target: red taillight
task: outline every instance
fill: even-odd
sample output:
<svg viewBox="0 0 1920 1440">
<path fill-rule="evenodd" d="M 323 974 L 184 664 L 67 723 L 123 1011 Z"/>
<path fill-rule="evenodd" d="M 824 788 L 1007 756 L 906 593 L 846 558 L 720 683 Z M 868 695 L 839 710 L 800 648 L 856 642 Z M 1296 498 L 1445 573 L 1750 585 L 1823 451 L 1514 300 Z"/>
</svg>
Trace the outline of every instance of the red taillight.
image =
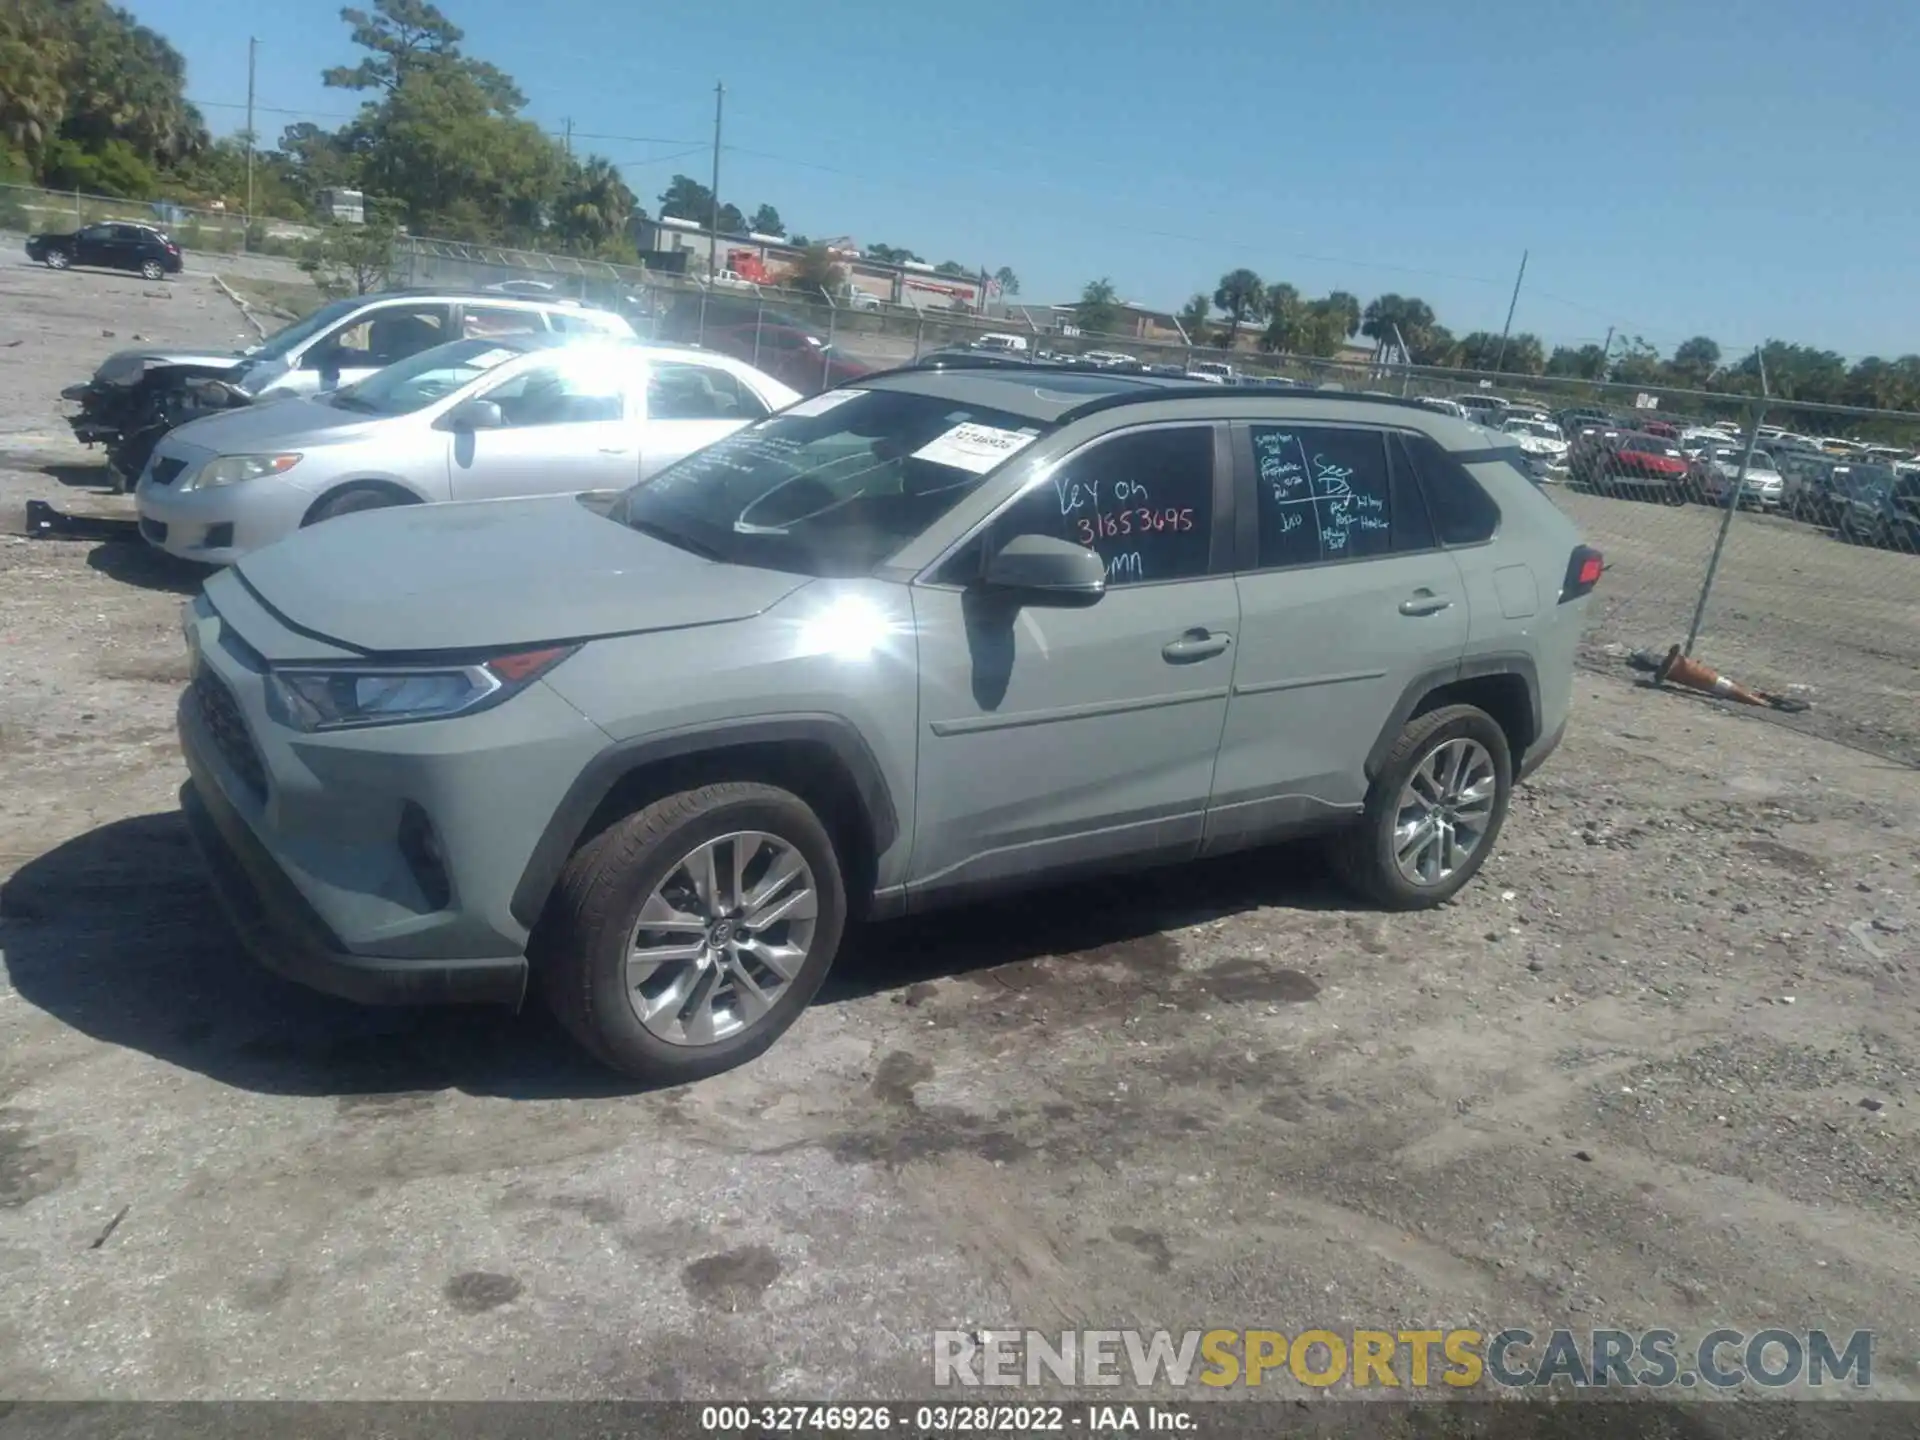
<svg viewBox="0 0 1920 1440">
<path fill-rule="evenodd" d="M 1601 552 L 1586 546 L 1579 546 L 1571 555 L 1559 602 L 1564 603 L 1590 593 L 1596 586 L 1604 570 L 1604 561 Z"/>
</svg>

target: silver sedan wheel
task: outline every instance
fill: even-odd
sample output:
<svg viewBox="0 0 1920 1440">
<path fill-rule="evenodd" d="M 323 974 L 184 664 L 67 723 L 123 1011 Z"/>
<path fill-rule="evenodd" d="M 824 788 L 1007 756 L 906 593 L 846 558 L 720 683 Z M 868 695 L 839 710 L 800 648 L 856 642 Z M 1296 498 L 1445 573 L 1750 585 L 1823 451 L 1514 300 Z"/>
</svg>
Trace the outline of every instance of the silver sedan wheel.
<svg viewBox="0 0 1920 1440">
<path fill-rule="evenodd" d="M 784 839 L 762 832 L 738 832 L 707 841 L 675 863 L 646 899 L 629 942 L 626 966 L 627 994 L 642 1025 L 658 1039 L 675 1045 L 706 1046 L 736 1035 L 769 1013 L 810 955 L 819 909 L 814 874 L 799 851 Z"/>
<path fill-rule="evenodd" d="M 1406 881 L 1419 886 L 1437 886 L 1470 862 L 1486 835 L 1497 796 L 1498 778 L 1494 760 L 1483 744 L 1463 736 L 1443 742 L 1427 755 L 1405 783 L 1398 800 L 1393 840 L 1396 865 Z"/>
</svg>

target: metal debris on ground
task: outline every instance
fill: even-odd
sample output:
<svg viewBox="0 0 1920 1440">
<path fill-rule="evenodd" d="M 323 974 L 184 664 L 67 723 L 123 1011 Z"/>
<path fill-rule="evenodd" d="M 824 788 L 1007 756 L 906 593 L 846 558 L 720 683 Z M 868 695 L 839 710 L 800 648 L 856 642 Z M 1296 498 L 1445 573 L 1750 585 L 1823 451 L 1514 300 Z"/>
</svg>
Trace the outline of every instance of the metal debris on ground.
<svg viewBox="0 0 1920 1440">
<path fill-rule="evenodd" d="M 138 521 L 111 517 L 74 515 L 57 510 L 47 501 L 31 499 L 26 502 L 26 534 L 29 538 L 105 542 L 137 540 L 139 536 Z"/>
</svg>

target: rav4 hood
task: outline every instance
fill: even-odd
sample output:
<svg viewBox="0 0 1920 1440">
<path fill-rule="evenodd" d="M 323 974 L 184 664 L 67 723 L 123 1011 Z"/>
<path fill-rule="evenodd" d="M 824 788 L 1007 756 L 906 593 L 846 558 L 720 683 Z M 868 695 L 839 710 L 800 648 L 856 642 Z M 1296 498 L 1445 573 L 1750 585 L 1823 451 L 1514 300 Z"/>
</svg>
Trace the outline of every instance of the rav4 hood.
<svg viewBox="0 0 1920 1440">
<path fill-rule="evenodd" d="M 242 363 L 243 357 L 239 351 L 224 351 L 187 348 L 143 348 L 117 351 L 107 357 L 96 369 L 94 379 L 98 384 L 135 385 L 148 370 L 190 367 L 197 371 L 212 373 L 232 371 Z"/>
<path fill-rule="evenodd" d="M 236 567 L 244 584 L 292 627 L 367 653 L 402 653 L 501 648 L 736 621 L 755 616 L 809 582 L 808 576 L 715 563 L 609 520 L 570 495 L 530 499 L 412 506 L 352 514 L 306 529 L 244 557 Z"/>
</svg>

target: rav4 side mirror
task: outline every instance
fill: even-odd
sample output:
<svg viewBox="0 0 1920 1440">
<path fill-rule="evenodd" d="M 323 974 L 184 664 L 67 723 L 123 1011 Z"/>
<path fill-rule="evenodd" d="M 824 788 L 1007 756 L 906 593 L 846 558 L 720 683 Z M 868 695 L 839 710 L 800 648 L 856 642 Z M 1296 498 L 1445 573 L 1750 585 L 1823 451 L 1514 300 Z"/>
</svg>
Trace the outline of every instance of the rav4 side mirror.
<svg viewBox="0 0 1920 1440">
<path fill-rule="evenodd" d="M 1101 599 L 1106 587 L 1106 565 L 1094 551 L 1060 538 L 1036 534 L 1024 534 L 1013 537 L 988 559 L 982 577 L 984 586 L 1030 603 L 1068 606 L 1089 605 Z"/>
</svg>

